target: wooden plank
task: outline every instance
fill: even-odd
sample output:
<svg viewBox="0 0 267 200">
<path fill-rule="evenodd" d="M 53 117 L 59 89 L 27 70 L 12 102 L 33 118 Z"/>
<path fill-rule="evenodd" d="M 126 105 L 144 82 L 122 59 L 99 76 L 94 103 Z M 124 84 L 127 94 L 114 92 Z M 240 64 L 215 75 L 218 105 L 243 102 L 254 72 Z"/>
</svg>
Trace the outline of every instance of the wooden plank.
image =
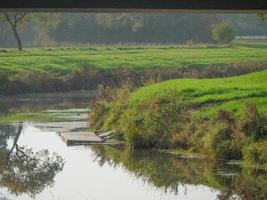
<svg viewBox="0 0 267 200">
<path fill-rule="evenodd" d="M 99 137 L 101 138 L 105 138 L 110 136 L 118 132 L 115 130 L 111 130 L 113 131 L 110 131 L 103 133 L 98 134 Z"/>
<path fill-rule="evenodd" d="M 143 11 L 145 12 L 153 10 L 160 11 L 173 11 L 181 10 L 190 11 L 194 10 L 217 11 L 262 11 L 267 10 L 267 0 L 59 0 L 0 0 L 0 11 L 6 11 L 10 10 L 25 11 L 57 11 L 82 12 L 80 11 L 91 12 L 98 11 L 103 12 L 108 11 L 112 12 L 139 11 Z"/>
<path fill-rule="evenodd" d="M 117 141 L 112 139 L 106 140 L 101 139 L 101 138 L 94 133 L 92 132 L 66 132 L 60 134 L 62 139 L 67 145 L 68 146 L 87 145 L 93 145 L 97 144 L 106 145 L 113 145 L 111 146 L 117 145 L 121 145 L 126 144 L 122 141 Z"/>
<path fill-rule="evenodd" d="M 61 136 L 63 140 L 67 145 L 84 144 L 94 144 L 103 142 L 103 140 L 94 133 L 92 132 L 67 132 L 65 133 L 61 133 Z"/>
</svg>

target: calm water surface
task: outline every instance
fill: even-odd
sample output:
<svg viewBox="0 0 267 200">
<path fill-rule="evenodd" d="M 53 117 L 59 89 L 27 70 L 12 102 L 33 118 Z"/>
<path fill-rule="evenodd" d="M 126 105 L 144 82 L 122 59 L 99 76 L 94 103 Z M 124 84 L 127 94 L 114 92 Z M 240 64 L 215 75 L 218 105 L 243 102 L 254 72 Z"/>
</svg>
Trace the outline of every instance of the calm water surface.
<svg viewBox="0 0 267 200">
<path fill-rule="evenodd" d="M 86 123 L 82 118 L 74 122 L 62 123 L 43 123 L 23 122 L 22 126 L 17 123 L 9 124 L 0 124 L 0 144 L 1 148 L 0 155 L 0 199 L 10 199 L 27 200 L 31 199 L 44 200 L 56 199 L 63 200 L 104 200 L 108 199 L 125 200 L 168 200 L 175 199 L 186 200 L 203 199 L 207 200 L 222 199 L 267 199 L 267 176 L 265 171 L 252 168 L 243 168 L 233 162 L 224 161 L 218 162 L 201 159 L 183 159 L 153 151 L 137 151 L 133 152 L 126 148 L 121 147 L 93 146 L 67 147 L 56 131 L 62 129 L 74 129 L 75 125 L 69 126 L 65 124 L 77 123 L 77 127 L 84 127 Z M 18 137 L 19 127 L 23 128 L 20 136 Z"/>
</svg>

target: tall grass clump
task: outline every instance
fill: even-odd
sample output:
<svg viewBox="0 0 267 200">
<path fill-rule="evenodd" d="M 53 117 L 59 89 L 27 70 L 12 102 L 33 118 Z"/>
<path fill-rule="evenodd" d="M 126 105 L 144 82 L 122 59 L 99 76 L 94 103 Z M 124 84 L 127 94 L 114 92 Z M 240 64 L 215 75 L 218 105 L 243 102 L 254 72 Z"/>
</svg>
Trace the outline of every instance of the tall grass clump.
<svg viewBox="0 0 267 200">
<path fill-rule="evenodd" d="M 256 142 L 249 144 L 243 148 L 243 152 L 245 161 L 249 162 L 250 163 L 262 165 L 267 169 L 267 141 L 262 141 L 260 142 Z"/>
<path fill-rule="evenodd" d="M 100 85 L 98 88 L 98 94 L 95 100 L 91 103 L 89 115 L 90 128 L 96 131 L 104 129 L 110 129 L 112 128 L 117 129 L 119 124 L 118 120 L 120 115 L 123 111 L 124 105 L 130 93 L 133 89 L 133 85 L 129 82 L 124 83 L 121 88 L 113 88 L 106 86 Z"/>
<path fill-rule="evenodd" d="M 210 123 L 209 128 L 203 138 L 204 140 L 204 152 L 210 153 L 213 157 L 220 158 L 234 159 L 238 159 L 242 158 L 242 146 L 244 145 L 244 141 L 245 139 L 242 134 L 236 131 L 236 120 L 231 112 L 229 112 L 225 110 L 219 110 L 218 113 L 217 117 L 214 118 Z"/>
<path fill-rule="evenodd" d="M 173 134 L 179 131 L 181 127 L 182 122 L 185 120 L 183 114 L 183 108 L 177 104 L 177 97 L 175 91 L 171 92 L 168 98 L 155 97 L 148 101 L 143 104 L 133 105 L 126 109 L 122 116 L 121 123 L 122 129 L 125 133 L 125 137 L 128 142 L 135 146 L 148 147 L 152 147 L 167 148 L 171 146 L 171 142 Z"/>
<path fill-rule="evenodd" d="M 263 139 L 267 139 L 267 117 L 257 109 L 256 105 L 252 103 L 248 103 L 246 106 L 246 110 L 244 115 L 240 120 L 238 124 L 238 131 L 239 131 L 246 134 L 245 135 L 252 138 L 253 140 L 258 141 Z"/>
</svg>

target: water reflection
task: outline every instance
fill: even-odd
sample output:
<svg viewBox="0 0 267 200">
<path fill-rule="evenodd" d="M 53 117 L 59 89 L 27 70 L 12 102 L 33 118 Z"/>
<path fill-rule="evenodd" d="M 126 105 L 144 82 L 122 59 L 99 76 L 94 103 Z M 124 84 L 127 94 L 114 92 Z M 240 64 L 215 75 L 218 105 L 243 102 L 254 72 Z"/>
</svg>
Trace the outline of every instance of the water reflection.
<svg viewBox="0 0 267 200">
<path fill-rule="evenodd" d="M 36 112 L 44 110 L 54 109 L 58 109 L 75 108 L 75 109 L 82 108 L 88 108 L 88 102 L 92 99 L 95 94 L 95 91 L 82 91 L 80 92 L 67 93 L 61 94 L 63 93 L 55 94 L 49 94 L 31 95 L 27 95 L 7 97 L 2 97 L 0 100 L 0 116 L 5 116 L 10 114 L 19 113 L 23 113 Z"/>
<path fill-rule="evenodd" d="M 118 149 L 110 147 L 99 146 L 91 147 L 95 153 L 95 159 L 99 164 L 101 166 L 107 163 L 111 166 L 121 165 L 130 173 L 148 183 L 153 185 L 158 188 L 163 188 L 167 192 L 173 192 L 179 196 L 179 186 L 192 185 L 204 185 L 219 190 L 220 192 L 217 196 L 218 200 L 231 200 L 235 199 L 254 200 L 254 199 L 261 200 L 267 199 L 267 175 L 265 171 L 253 168 L 247 168 L 228 163 L 201 159 L 181 159 L 161 153 L 150 151 L 137 151 L 133 152 L 127 149 Z"/>
<path fill-rule="evenodd" d="M 1 137 L 0 160 L 0 186 L 3 187 L 8 188 L 9 192 L 16 195 L 19 195 L 23 193 L 26 193 L 32 197 L 39 193 L 43 190 L 48 186 L 52 186 L 54 182 L 54 178 L 56 174 L 62 170 L 64 163 L 62 157 L 56 154 L 50 154 L 48 150 L 35 151 L 31 148 L 27 148 L 26 146 L 19 146 L 18 143 L 19 138 L 23 130 L 23 125 L 24 124 L 20 123 L 17 128 L 13 125 L 1 125 L 0 128 Z M 8 140 L 12 140 L 11 144 L 11 148 L 8 148 Z"/>
<path fill-rule="evenodd" d="M 6 125 L 4 124 L 0 126 L 0 149 L 4 149 L 7 148 L 7 141 L 12 138 L 14 138 L 17 132 L 17 127 L 12 125 L 8 125 L 8 124 Z"/>
<path fill-rule="evenodd" d="M 221 162 L 201 159 L 182 159 L 155 151 L 138 151 L 132 152 L 128 148 L 103 146 L 79 147 L 68 147 L 61 141 L 59 136 L 55 132 L 39 130 L 36 126 L 29 124 L 15 124 L 11 125 L 0 125 L 0 137 L 1 141 L 0 160 L 0 200 L 4 194 L 11 199 L 20 199 L 24 200 L 35 199 L 42 200 L 55 199 L 98 199 L 148 199 L 152 200 L 159 199 L 212 199 L 225 200 L 242 199 L 246 200 L 263 199 L 267 199 L 267 176 L 265 171 L 253 168 L 243 167 L 225 162 Z M 63 162 L 62 157 L 64 157 L 65 164 L 63 170 Z M 52 154 L 48 151 L 59 153 L 57 154 Z M 46 148 L 50 150 L 41 150 Z M 55 176 L 60 172 L 59 176 Z"/>
</svg>

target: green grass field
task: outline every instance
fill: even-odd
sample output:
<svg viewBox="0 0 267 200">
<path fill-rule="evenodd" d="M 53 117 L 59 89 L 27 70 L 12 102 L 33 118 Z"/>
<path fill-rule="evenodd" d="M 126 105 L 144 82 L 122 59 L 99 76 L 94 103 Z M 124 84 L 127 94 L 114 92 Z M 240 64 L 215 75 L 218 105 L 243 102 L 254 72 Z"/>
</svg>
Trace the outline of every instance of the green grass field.
<svg viewBox="0 0 267 200">
<path fill-rule="evenodd" d="M 267 70 L 246 75 L 225 78 L 209 79 L 178 79 L 167 81 L 141 88 L 131 94 L 128 100 L 129 105 L 134 106 L 142 103 L 148 101 L 154 97 L 168 98 L 170 94 L 174 92 L 178 98 L 178 103 L 181 105 L 196 105 L 193 110 L 197 117 L 211 117 L 215 115 L 219 109 L 224 109 L 232 111 L 238 115 L 242 114 L 243 108 L 246 102 L 255 102 L 258 106 L 259 110 L 267 114 Z"/>
<path fill-rule="evenodd" d="M 115 68 L 119 66 L 130 68 L 168 67 L 194 66 L 199 67 L 210 65 L 214 66 L 218 66 L 235 63 L 254 61 L 267 61 L 267 41 L 256 42 L 240 41 L 234 44 L 225 46 L 201 45 L 191 47 L 179 46 L 125 46 L 95 47 L 93 46 L 89 48 L 50 48 L 36 49 L 32 48 L 28 49 L 26 48 L 22 53 L 14 49 L 0 49 L 0 71 L 5 72 L 16 73 L 22 71 L 45 71 L 54 74 L 65 74 L 80 67 L 81 64 L 87 64 L 99 68 Z"/>
</svg>

